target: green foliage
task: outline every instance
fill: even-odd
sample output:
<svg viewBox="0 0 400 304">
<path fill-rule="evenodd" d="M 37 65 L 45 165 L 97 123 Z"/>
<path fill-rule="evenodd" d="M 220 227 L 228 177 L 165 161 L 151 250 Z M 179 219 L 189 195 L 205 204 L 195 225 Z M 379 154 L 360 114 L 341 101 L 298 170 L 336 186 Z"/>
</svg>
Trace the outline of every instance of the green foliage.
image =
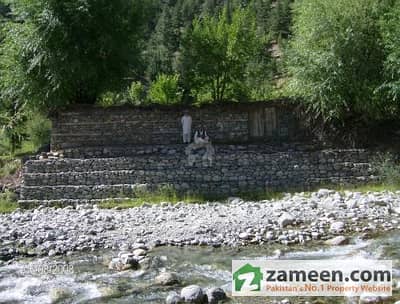
<svg viewBox="0 0 400 304">
<path fill-rule="evenodd" d="M 139 81 L 134 81 L 130 86 L 128 89 L 128 95 L 129 103 L 134 104 L 140 104 L 144 102 L 146 95 L 145 89 L 143 84 Z"/>
<path fill-rule="evenodd" d="M 8 146 L 8 150 L 12 155 L 19 148 L 20 148 L 24 139 L 26 138 L 25 127 L 27 117 L 26 115 L 25 104 L 16 103 L 12 103 L 8 104 L 4 103 L 0 106 L 0 134 L 3 139 L 2 144 Z"/>
<path fill-rule="evenodd" d="M 6 36 L 1 49 L 0 66 L 2 70 L 1 79 L 3 99 L 12 100 L 21 99 L 30 103 L 36 107 L 54 108 L 71 103 L 92 103 L 104 92 L 116 90 L 126 86 L 123 79 L 133 68 L 138 57 L 137 43 L 141 29 L 141 1 L 135 0 L 100 0 L 84 1 L 68 0 L 64 1 L 54 0 L 12 0 L 12 5 L 16 22 L 9 22 L 6 26 Z"/>
<path fill-rule="evenodd" d="M 400 20 L 400 1 L 397 0 L 389 11 L 383 17 L 381 21 L 381 25 L 384 47 L 387 53 L 387 56 L 384 64 L 385 70 L 385 81 L 382 86 L 381 91 L 389 104 L 390 102 L 393 107 L 389 110 L 397 115 L 398 115 L 400 100 L 400 26 L 399 28 Z"/>
<path fill-rule="evenodd" d="M 386 153 L 378 154 L 375 159 L 373 163 L 373 169 L 375 173 L 380 179 L 381 185 L 387 186 L 400 185 L 400 165 L 397 158 L 390 152 Z"/>
<path fill-rule="evenodd" d="M 291 94 L 297 97 L 301 97 L 309 111 L 317 119 L 322 118 L 325 122 L 336 123 L 354 122 L 358 120 L 365 122 L 372 118 L 378 117 L 386 112 L 387 108 L 386 101 L 378 98 L 376 91 L 382 81 L 383 65 L 385 54 L 381 45 L 382 41 L 380 31 L 379 20 L 387 7 L 386 1 L 364 0 L 349 1 L 345 0 L 330 1 L 320 0 L 303 0 L 295 3 L 294 10 L 294 38 L 289 42 L 288 61 L 288 70 L 291 77 L 289 88 Z"/>
<path fill-rule="evenodd" d="M 47 144 L 50 144 L 51 128 L 51 120 L 46 117 L 42 114 L 38 112 L 32 112 L 29 116 L 26 126 L 27 135 L 34 146 L 37 149 Z"/>
<path fill-rule="evenodd" d="M 261 53 L 264 41 L 262 37 L 257 36 L 256 20 L 254 14 L 248 9 L 236 9 L 231 15 L 226 7 L 217 17 L 207 16 L 201 18 L 197 18 L 193 23 L 193 28 L 188 31 L 183 41 L 183 57 L 182 61 L 184 82 L 186 87 L 191 89 L 191 93 L 197 100 L 201 101 L 210 94 L 212 101 L 219 102 L 228 99 L 248 99 L 250 90 L 249 85 L 246 81 L 249 77 L 251 71 L 248 69 L 250 61 L 257 61 Z"/>
<path fill-rule="evenodd" d="M 21 161 L 18 159 L 13 158 L 9 157 L 3 157 L 1 158 L 0 159 L 0 178 L 6 177 L 14 174 L 19 170 L 21 169 Z"/>
<path fill-rule="evenodd" d="M 123 105 L 127 103 L 127 99 L 124 93 L 125 92 L 118 93 L 108 91 L 110 92 L 103 93 L 99 98 L 98 102 L 97 102 L 100 106 L 104 107 L 119 106 Z"/>
<path fill-rule="evenodd" d="M 179 75 L 175 74 L 176 75 L 169 75 L 161 74 L 157 76 L 157 78 L 151 85 L 149 91 L 149 97 L 150 101 L 157 103 L 164 104 L 174 104 L 180 102 L 182 94 L 181 90 L 179 86 Z"/>
<path fill-rule="evenodd" d="M 10 213 L 17 209 L 18 207 L 17 198 L 15 194 L 9 191 L 7 191 L 3 193 L 0 193 L 0 213 Z"/>
<path fill-rule="evenodd" d="M 120 201 L 111 201 L 107 200 L 102 202 L 99 204 L 100 208 L 108 209 L 117 207 L 123 209 L 136 207 L 141 206 L 144 204 L 151 204 L 170 203 L 175 204 L 179 202 L 190 203 L 198 203 L 207 201 L 205 198 L 197 195 L 189 194 L 181 194 L 177 193 L 175 189 L 168 185 L 164 185 L 153 191 L 145 190 L 144 189 L 135 191 L 133 198 Z"/>
<path fill-rule="evenodd" d="M 292 18 L 291 13 L 291 6 L 292 0 L 282 0 L 276 2 L 271 12 L 267 21 L 269 29 L 269 32 L 272 38 L 278 40 L 282 38 L 288 38 L 290 33 L 291 19 Z"/>
</svg>

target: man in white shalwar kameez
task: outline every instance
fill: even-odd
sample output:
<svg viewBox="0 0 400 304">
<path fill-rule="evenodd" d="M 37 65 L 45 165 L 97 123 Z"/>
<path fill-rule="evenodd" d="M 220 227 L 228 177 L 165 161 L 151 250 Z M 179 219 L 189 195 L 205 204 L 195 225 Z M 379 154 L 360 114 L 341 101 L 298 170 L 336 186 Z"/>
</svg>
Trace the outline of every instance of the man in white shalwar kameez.
<svg viewBox="0 0 400 304">
<path fill-rule="evenodd" d="M 188 112 L 189 111 L 184 111 L 184 114 L 181 120 L 183 135 L 183 143 L 188 144 L 191 142 L 191 135 L 192 119 Z"/>
</svg>

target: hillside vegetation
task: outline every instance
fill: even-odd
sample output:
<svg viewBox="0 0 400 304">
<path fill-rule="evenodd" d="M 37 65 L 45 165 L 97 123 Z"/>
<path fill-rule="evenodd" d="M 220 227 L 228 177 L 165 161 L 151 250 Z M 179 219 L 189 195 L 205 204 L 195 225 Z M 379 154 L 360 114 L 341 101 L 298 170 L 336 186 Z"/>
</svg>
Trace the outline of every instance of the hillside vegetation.
<svg viewBox="0 0 400 304">
<path fill-rule="evenodd" d="M 25 141 L 35 141 L 34 146 L 39 147 L 48 143 L 50 124 L 46 116 L 54 111 L 59 111 L 72 104 L 96 104 L 110 106 L 126 104 L 143 105 L 154 103 L 171 104 L 198 104 L 205 103 L 268 100 L 280 97 L 290 97 L 305 109 L 309 120 L 323 130 L 352 133 L 356 129 L 370 128 L 391 121 L 396 121 L 399 113 L 400 45 L 399 32 L 400 0 L 341 0 L 335 1 L 313 0 L 169 0 L 111 0 L 3 0 L 0 4 L 1 25 L 0 64 L 0 148 L 5 153 L 15 153 Z"/>
</svg>

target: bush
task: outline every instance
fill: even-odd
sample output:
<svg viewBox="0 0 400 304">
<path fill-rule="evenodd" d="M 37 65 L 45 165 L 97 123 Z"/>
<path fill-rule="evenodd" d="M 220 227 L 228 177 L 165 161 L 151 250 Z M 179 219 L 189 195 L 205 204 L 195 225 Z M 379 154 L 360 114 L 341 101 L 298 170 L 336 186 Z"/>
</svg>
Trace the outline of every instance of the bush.
<svg viewBox="0 0 400 304">
<path fill-rule="evenodd" d="M 9 213 L 17 209 L 18 205 L 17 201 L 17 197 L 14 192 L 7 191 L 3 193 L 0 193 L 0 213 Z"/>
<path fill-rule="evenodd" d="M 151 85 L 149 92 L 149 97 L 150 101 L 157 103 L 164 104 L 174 104 L 180 102 L 182 97 L 182 92 L 178 84 L 179 80 L 179 75 L 173 75 L 159 74 L 157 78 Z"/>
<path fill-rule="evenodd" d="M 27 128 L 27 133 L 35 148 L 39 148 L 45 145 L 50 144 L 51 130 L 51 120 L 46 117 L 42 114 L 38 113 L 32 113 L 29 118 L 26 128 Z"/>
<path fill-rule="evenodd" d="M 330 1 L 322 0 L 295 1 L 294 10 L 294 16 L 293 35 L 286 55 L 290 79 L 289 84 L 289 91 L 295 97 L 302 97 L 305 105 L 316 121 L 322 121 L 331 125 L 340 126 L 346 125 L 354 127 L 357 122 L 370 124 L 371 119 L 378 119 L 382 115 L 387 116 L 390 112 L 388 108 L 388 101 L 377 96 L 376 91 L 382 83 L 383 64 L 385 57 L 380 30 L 379 21 L 387 8 L 386 1 L 364 0 L 349 1 L 345 0 Z"/>
<path fill-rule="evenodd" d="M 128 99 L 129 103 L 134 104 L 140 104 L 144 102 L 146 96 L 145 91 L 145 89 L 143 85 L 140 81 L 134 81 L 132 83 L 128 89 Z"/>
<path fill-rule="evenodd" d="M 18 159 L 13 159 L 7 158 L 1 159 L 0 157 L 0 178 L 1 178 L 15 174 L 17 171 L 21 169 L 21 161 Z"/>
<path fill-rule="evenodd" d="M 385 153 L 381 154 L 378 154 L 376 158 L 373 162 L 373 169 L 380 179 L 383 185 L 400 185 L 400 166 L 399 161 L 393 154 L 389 153 Z"/>
<path fill-rule="evenodd" d="M 36 107 L 55 108 L 74 103 L 94 103 L 102 93 L 109 91 L 117 91 L 127 86 L 123 80 L 137 68 L 140 55 L 139 45 L 143 22 L 143 2 L 136 0 L 95 0 L 87 1 L 65 0 L 12 0 L 11 3 L 16 22 L 8 22 L 5 29 L 5 39 L 2 40 L 0 61 L 2 94 L 5 99 L 26 101 Z"/>
<path fill-rule="evenodd" d="M 102 94 L 99 99 L 98 104 L 103 107 L 119 106 L 124 104 L 127 102 L 126 97 L 123 93 L 105 92 L 107 93 Z"/>
</svg>

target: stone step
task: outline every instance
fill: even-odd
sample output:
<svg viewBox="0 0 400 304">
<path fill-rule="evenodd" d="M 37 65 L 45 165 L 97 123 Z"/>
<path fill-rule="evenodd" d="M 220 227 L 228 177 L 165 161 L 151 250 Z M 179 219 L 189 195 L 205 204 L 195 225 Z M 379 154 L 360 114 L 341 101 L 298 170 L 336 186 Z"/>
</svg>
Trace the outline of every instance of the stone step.
<svg viewBox="0 0 400 304">
<path fill-rule="evenodd" d="M 75 200 L 79 201 L 112 199 L 115 198 L 126 197 L 133 198 L 147 191 L 153 191 L 167 185 L 165 184 L 122 184 L 120 185 L 105 185 L 87 186 L 83 185 L 79 186 L 64 185 L 56 186 L 22 186 L 20 189 L 20 201 L 52 201 Z M 207 193 L 208 190 L 217 188 L 222 194 L 232 190 L 237 192 L 240 187 L 240 183 L 232 184 L 229 186 L 222 183 L 209 182 L 198 185 L 186 183 L 178 184 L 174 184 L 174 189 L 179 192 L 189 191 L 194 192 L 193 189 L 195 189 L 199 192 L 203 193 Z M 242 183 L 243 189 L 249 184 L 246 184 Z"/>
<path fill-rule="evenodd" d="M 150 183 L 154 184 L 163 183 L 181 183 L 188 182 L 199 183 L 212 181 L 216 182 L 224 180 L 235 181 L 267 180 L 276 174 L 278 179 L 280 170 L 269 164 L 263 164 L 257 167 L 241 166 L 233 166 L 225 168 L 217 167 L 186 167 L 181 170 L 175 170 L 178 168 L 151 168 L 144 168 L 139 170 L 91 171 L 82 172 L 78 171 L 70 171 L 55 173 L 24 173 L 24 186 L 46 186 L 69 185 L 73 186 L 86 185 L 102 185 Z M 341 163 L 334 166 L 340 166 L 341 170 L 331 176 L 345 177 L 348 176 L 362 176 L 365 174 L 358 174 L 359 169 L 368 169 L 369 164 L 353 164 Z M 297 178 L 311 178 L 314 176 L 309 171 L 317 170 L 316 166 L 310 166 L 306 169 L 300 168 L 290 176 Z M 334 165 L 329 165 L 326 169 L 332 169 Z"/>
<path fill-rule="evenodd" d="M 147 184 L 125 184 L 103 185 L 69 185 L 47 186 L 22 186 L 20 189 L 20 201 L 101 201 L 105 199 L 126 198 L 132 198 L 147 192 L 162 188 L 164 186 L 171 186 L 178 192 L 185 192 L 209 194 L 228 195 L 243 193 L 271 190 L 272 191 L 290 189 L 308 190 L 315 186 L 341 184 L 339 185 L 364 183 L 374 179 L 372 176 L 357 175 L 359 176 L 343 176 L 317 177 L 304 177 L 303 179 L 296 177 L 290 179 L 284 178 L 255 179 L 243 179 L 227 181 L 210 181 L 206 182 L 190 181 L 175 181 L 171 183 Z"/>
<path fill-rule="evenodd" d="M 93 205 L 105 202 L 124 202 L 132 200 L 132 198 L 124 197 L 114 197 L 116 198 L 100 199 L 67 199 L 45 200 L 19 200 L 18 203 L 21 208 L 33 208 L 37 207 L 41 205 L 47 207 L 61 207 L 74 206 L 84 204 L 89 204 Z"/>
<path fill-rule="evenodd" d="M 189 167 L 189 161 L 187 155 L 170 154 L 172 155 L 151 155 L 131 157 L 105 158 L 73 159 L 66 158 L 62 159 L 30 160 L 25 163 L 24 169 L 24 173 L 47 173 L 70 172 L 110 171 L 131 170 L 155 170 L 172 169 L 185 170 L 191 167 L 203 167 L 203 163 L 200 154 L 196 156 L 197 158 L 193 165 Z M 355 166 L 369 166 L 368 161 L 361 156 L 355 156 L 350 153 L 340 155 L 340 161 L 338 161 L 337 156 L 324 153 L 311 152 L 306 154 L 301 152 L 285 153 L 261 153 L 241 151 L 236 153 L 224 154 L 217 153 L 212 161 L 213 168 L 223 168 L 233 166 L 237 167 L 242 166 L 255 167 L 262 166 L 266 169 L 273 167 L 296 167 L 305 168 L 310 165 L 348 167 Z"/>
</svg>

